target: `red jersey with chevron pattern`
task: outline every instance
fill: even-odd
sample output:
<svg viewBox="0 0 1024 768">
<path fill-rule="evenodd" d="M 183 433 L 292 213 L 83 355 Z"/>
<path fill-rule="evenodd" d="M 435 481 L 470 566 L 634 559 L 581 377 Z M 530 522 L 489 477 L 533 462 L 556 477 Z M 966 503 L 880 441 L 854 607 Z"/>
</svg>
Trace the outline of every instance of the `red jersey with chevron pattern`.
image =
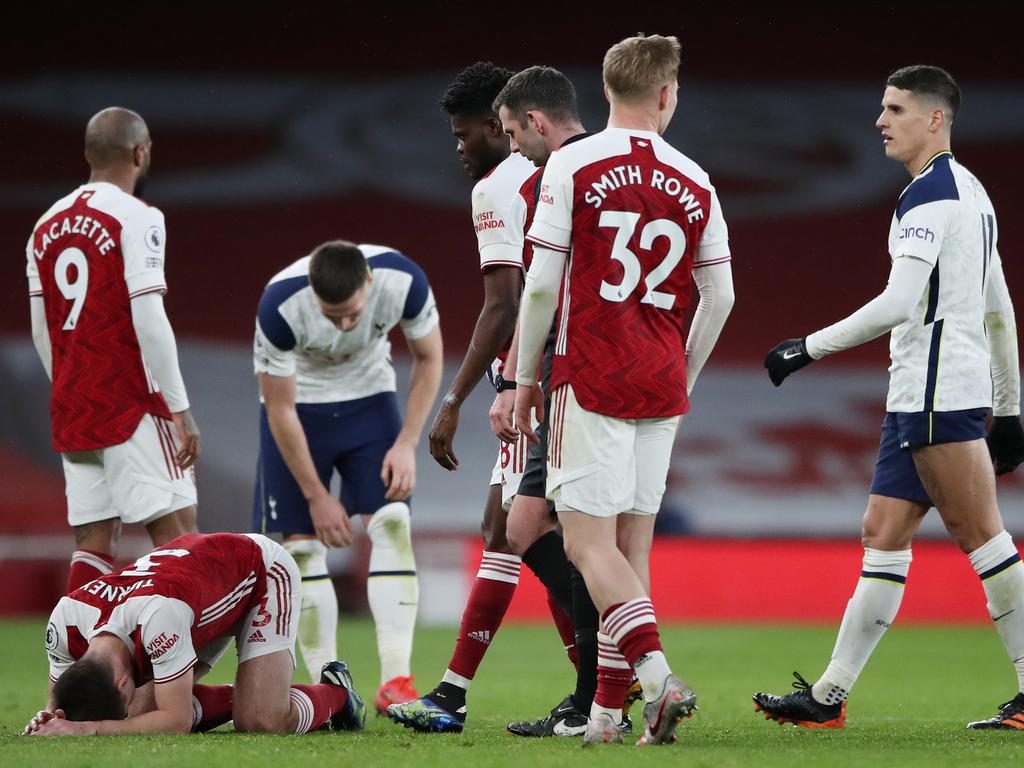
<svg viewBox="0 0 1024 768">
<path fill-rule="evenodd" d="M 726 227 L 714 189 L 705 171 L 652 132 L 610 128 L 555 151 L 547 164 L 529 238 L 537 246 L 568 254 L 559 301 L 551 390 L 569 382 L 580 405 L 588 411 L 621 418 L 660 418 L 687 412 L 685 360 L 686 346 L 685 316 L 693 293 L 692 269 L 729 259 Z"/>
<path fill-rule="evenodd" d="M 85 185 L 53 206 L 39 221 L 28 244 L 28 273 L 31 295 L 42 295 L 52 352 L 52 383 L 51 402 L 52 444 L 56 451 L 94 450 L 128 441 L 147 412 L 168 419 L 171 415 L 144 363 L 132 319 L 131 298 L 147 292 L 167 290 L 163 273 L 165 236 L 163 214 L 108 183 Z"/>
<path fill-rule="evenodd" d="M 52 613 L 46 637 L 52 677 L 56 678 L 66 665 L 82 657 L 92 636 L 104 631 L 122 638 L 132 647 L 138 686 L 151 679 L 165 683 L 190 669 L 196 663 L 196 651 L 225 636 L 233 634 L 246 615 L 266 597 L 267 572 L 262 548 L 252 537 L 240 534 L 189 534 L 176 538 L 114 573 L 97 578 L 62 599 Z"/>
</svg>

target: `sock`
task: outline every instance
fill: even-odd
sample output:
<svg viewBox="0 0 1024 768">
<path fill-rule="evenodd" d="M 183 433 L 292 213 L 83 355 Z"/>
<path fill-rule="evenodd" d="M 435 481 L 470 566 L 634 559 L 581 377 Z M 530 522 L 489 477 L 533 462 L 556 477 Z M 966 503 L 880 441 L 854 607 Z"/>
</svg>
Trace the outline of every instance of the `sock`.
<svg viewBox="0 0 1024 768">
<path fill-rule="evenodd" d="M 300 734 L 315 730 L 325 723 L 331 716 L 345 706 L 349 695 L 345 689 L 337 686 L 324 684 L 306 685 L 295 684 L 291 686 L 289 695 L 293 708 L 297 710 L 298 717 L 295 733 Z"/>
<path fill-rule="evenodd" d="M 324 664 L 337 658 L 338 603 L 333 584 L 327 572 L 326 559 L 327 547 L 315 539 L 296 539 L 283 542 L 283 546 L 295 560 L 302 578 L 302 601 L 298 631 L 297 643 L 311 680 L 318 681 L 320 671 Z"/>
<path fill-rule="evenodd" d="M 601 713 L 608 714 L 619 725 L 622 721 L 622 707 L 626 691 L 632 682 L 632 672 L 631 667 L 612 638 L 599 631 L 596 636 L 597 642 L 597 663 L 596 690 L 589 713 L 592 718 Z"/>
<path fill-rule="evenodd" d="M 108 554 L 85 550 L 75 550 L 70 561 L 70 569 L 67 584 L 67 590 L 68 594 L 95 579 L 113 572 L 114 558 Z"/>
<path fill-rule="evenodd" d="M 653 606 L 650 600 L 644 597 L 611 606 L 602 617 L 602 625 L 636 673 L 643 689 L 645 701 L 653 701 L 662 694 L 665 679 L 671 672 L 661 646 Z M 600 682 L 601 649 L 599 644 L 599 690 Z"/>
<path fill-rule="evenodd" d="M 570 661 L 578 671 L 578 658 L 576 645 L 575 628 L 571 619 L 549 592 L 547 596 L 548 607 L 565 650 Z"/>
<path fill-rule="evenodd" d="M 193 721 L 192 732 L 197 733 L 209 731 L 232 720 L 233 690 L 233 685 L 209 685 L 195 684 L 192 688 Z"/>
<path fill-rule="evenodd" d="M 980 577 L 987 601 L 987 607 L 1010 658 L 1014 664 L 1018 680 L 1019 692 L 1024 693 L 1024 566 L 1009 533 L 1005 530 L 969 554 L 970 562 Z"/>
<path fill-rule="evenodd" d="M 569 562 L 565 553 L 563 537 L 557 532 L 552 530 L 540 537 L 523 553 L 522 560 L 535 574 L 547 589 L 550 596 L 559 605 L 567 616 L 571 616 L 573 596 Z"/>
<path fill-rule="evenodd" d="M 833 706 L 845 700 L 877 644 L 896 616 L 904 593 L 904 588 L 912 558 L 912 550 L 888 551 L 865 548 L 861 577 L 845 611 L 830 663 L 821 677 L 812 688 L 812 697 L 821 703 Z"/>
<path fill-rule="evenodd" d="M 375 623 L 382 684 L 396 677 L 409 677 L 410 665 L 419 592 L 414 554 L 411 539 L 410 510 L 405 502 L 395 502 L 380 508 L 371 518 L 366 530 L 372 543 L 367 584 L 368 601 Z"/>
<path fill-rule="evenodd" d="M 570 565 L 573 590 L 573 620 L 575 627 L 577 658 L 577 677 L 576 688 L 572 696 L 575 706 L 582 712 L 589 711 L 594 698 L 598 681 L 598 629 L 599 617 L 582 575 L 575 567 Z"/>
<path fill-rule="evenodd" d="M 432 701 L 453 714 L 464 714 L 466 710 L 466 695 L 469 684 L 469 680 L 464 680 L 450 671 L 446 669 L 445 678 L 429 695 Z M 460 681 L 464 681 L 466 685 L 462 685 Z"/>
<path fill-rule="evenodd" d="M 464 610 L 456 646 L 443 681 L 467 690 L 490 643 L 498 630 L 514 594 L 519 576 L 520 560 L 516 555 L 484 550 L 482 554 L 481 563 Z"/>
</svg>

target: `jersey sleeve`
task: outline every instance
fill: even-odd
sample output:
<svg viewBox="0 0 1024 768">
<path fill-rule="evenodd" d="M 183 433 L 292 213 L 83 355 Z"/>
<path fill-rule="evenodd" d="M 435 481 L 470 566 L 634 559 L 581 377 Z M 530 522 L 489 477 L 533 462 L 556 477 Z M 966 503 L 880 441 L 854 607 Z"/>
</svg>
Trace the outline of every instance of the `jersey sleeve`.
<svg viewBox="0 0 1024 768">
<path fill-rule="evenodd" d="M 278 288 L 281 284 L 276 283 L 268 286 L 261 298 L 258 308 L 253 350 L 254 356 L 254 369 L 257 374 L 263 373 L 275 376 L 288 377 L 295 374 L 296 366 L 294 350 L 298 346 L 294 330 L 279 310 L 283 294 Z"/>
<path fill-rule="evenodd" d="M 525 239 L 526 204 L 516 189 L 499 189 L 486 178 L 477 184 L 472 194 L 473 219 L 479 251 L 481 270 L 499 266 L 516 266 L 523 268 L 523 250 Z"/>
<path fill-rule="evenodd" d="M 712 187 L 711 194 L 710 211 L 707 224 L 704 230 L 695 258 L 693 268 L 705 267 L 711 265 L 731 261 L 731 254 L 728 243 L 728 230 L 716 191 Z"/>
<path fill-rule="evenodd" d="M 197 658 L 191 639 L 191 627 L 194 616 L 192 610 L 181 600 L 159 596 L 155 596 L 140 614 L 139 622 L 142 628 L 142 642 L 153 668 L 154 682 L 158 684 L 170 682 L 184 674 L 196 664 Z"/>
<path fill-rule="evenodd" d="M 125 270 L 124 274 L 130 298 L 154 291 L 165 292 L 167 287 L 164 272 L 166 233 L 164 217 L 159 209 L 148 207 L 132 213 L 123 227 L 121 236 Z"/>
<path fill-rule="evenodd" d="M 946 235 L 955 203 L 945 200 L 940 200 L 919 205 L 909 209 L 898 219 L 891 254 L 892 259 L 909 256 L 922 260 L 933 266 L 936 264 L 943 241 Z"/>
<path fill-rule="evenodd" d="M 51 614 L 44 634 L 44 644 L 48 658 L 50 679 L 55 682 L 75 660 L 71 655 L 68 645 L 67 620 L 65 614 L 66 604 L 69 598 L 63 596 Z"/>
<path fill-rule="evenodd" d="M 28 282 L 29 296 L 42 296 L 42 288 L 38 268 L 34 254 L 34 237 L 30 236 L 26 248 L 26 257 L 27 261 L 26 268 L 26 274 Z"/>
<path fill-rule="evenodd" d="M 406 338 L 410 340 L 416 340 L 424 337 L 438 325 L 439 319 L 434 296 L 426 275 L 422 268 L 410 259 L 404 258 L 405 265 L 403 269 L 412 277 L 403 307 L 402 316 L 399 323 Z"/>
<path fill-rule="evenodd" d="M 565 253 L 569 253 L 571 242 L 574 187 L 572 174 L 566 166 L 560 153 L 555 152 L 551 157 L 544 171 L 533 223 L 526 238 L 538 246 Z"/>
</svg>

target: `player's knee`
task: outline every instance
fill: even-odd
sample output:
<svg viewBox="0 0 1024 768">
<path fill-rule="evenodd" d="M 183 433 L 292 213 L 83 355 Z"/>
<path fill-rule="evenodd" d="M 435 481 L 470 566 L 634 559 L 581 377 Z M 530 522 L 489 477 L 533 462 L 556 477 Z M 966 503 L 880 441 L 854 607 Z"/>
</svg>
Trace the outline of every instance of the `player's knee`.
<svg viewBox="0 0 1024 768">
<path fill-rule="evenodd" d="M 498 525 L 496 523 L 485 521 L 481 526 L 481 533 L 483 540 L 484 548 L 489 551 L 511 554 L 513 553 L 508 541 L 506 528 L 504 524 Z"/>
<path fill-rule="evenodd" d="M 385 566 L 390 569 L 415 569 L 415 564 L 411 536 L 411 514 L 409 506 L 404 502 L 392 502 L 378 509 L 370 519 L 366 527 L 372 545 L 371 558 L 371 565 Z M 387 560 L 379 560 L 383 555 Z"/>
<path fill-rule="evenodd" d="M 322 576 L 328 573 L 326 564 L 327 548 L 323 543 L 316 539 L 288 539 L 283 544 L 283 548 L 291 555 L 295 562 L 301 577 Z"/>
<path fill-rule="evenodd" d="M 154 545 L 160 546 L 179 536 L 198 532 L 197 523 L 197 512 L 195 506 L 189 506 L 171 512 L 156 519 L 146 525 L 147 530 Z"/>
<path fill-rule="evenodd" d="M 120 529 L 118 519 L 109 519 L 80 525 L 74 527 L 74 531 L 76 548 L 107 554 L 111 554 L 116 543 Z"/>
<path fill-rule="evenodd" d="M 263 711 L 257 712 L 243 712 L 234 712 L 234 724 L 236 731 L 252 733 L 287 733 L 289 729 L 286 715 L 282 716 L 276 713 Z"/>
</svg>

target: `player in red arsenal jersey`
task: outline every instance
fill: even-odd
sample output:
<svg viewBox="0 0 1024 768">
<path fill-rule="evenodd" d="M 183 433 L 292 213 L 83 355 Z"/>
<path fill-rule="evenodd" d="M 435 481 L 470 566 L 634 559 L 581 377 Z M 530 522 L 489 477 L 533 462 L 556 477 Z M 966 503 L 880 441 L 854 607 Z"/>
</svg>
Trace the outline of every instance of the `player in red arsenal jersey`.
<svg viewBox="0 0 1024 768">
<path fill-rule="evenodd" d="M 66 478 L 69 522 L 75 529 L 77 551 L 73 556 L 68 591 L 111 571 L 111 555 L 120 522 L 144 523 L 156 545 L 195 529 L 196 490 L 190 468 L 200 451 L 199 431 L 192 417 L 178 364 L 175 339 L 163 307 L 165 240 L 164 214 L 136 198 L 150 167 L 151 142 L 145 122 L 134 111 L 111 107 L 96 114 L 86 126 L 85 157 L 91 168 L 90 181 L 55 203 L 38 221 L 26 248 L 33 340 L 51 382 L 52 445 L 61 454 Z"/>
<path fill-rule="evenodd" d="M 332 661 L 323 667 L 319 685 L 290 685 L 295 665 L 294 647 L 301 596 L 299 571 L 293 559 L 280 545 L 259 534 L 189 534 L 177 538 L 118 571 L 94 580 L 60 600 L 51 614 L 45 636 L 51 678 L 47 707 L 30 721 L 24 732 L 37 735 L 83 735 L 129 733 L 180 733 L 207 729 L 232 719 L 239 731 L 303 733 L 330 723 L 336 730 L 362 730 L 366 708 L 353 689 L 347 664 Z M 235 686 L 200 686 L 193 683 L 218 661 L 233 639 L 239 660 Z"/>
<path fill-rule="evenodd" d="M 529 432 L 538 360 L 557 305 L 559 311 L 552 371 L 547 490 L 557 509 L 570 559 L 582 573 L 602 619 L 598 643 L 598 688 L 584 742 L 621 741 L 621 698 L 632 667 L 644 689 L 646 730 L 640 744 L 669 743 L 679 720 L 696 708 L 696 694 L 671 671 L 662 651 L 649 592 L 648 557 L 678 423 L 688 407 L 688 393 L 717 338 L 733 302 L 728 234 L 715 191 L 703 169 L 661 138 L 676 108 L 679 44 L 675 38 L 640 35 L 615 44 L 604 57 L 603 76 L 611 108 L 608 129 L 555 151 L 545 168 L 535 219 L 528 236 L 536 251 L 523 294 L 515 417 L 518 429 Z M 693 283 L 702 297 L 687 336 L 684 317 Z"/>
</svg>

